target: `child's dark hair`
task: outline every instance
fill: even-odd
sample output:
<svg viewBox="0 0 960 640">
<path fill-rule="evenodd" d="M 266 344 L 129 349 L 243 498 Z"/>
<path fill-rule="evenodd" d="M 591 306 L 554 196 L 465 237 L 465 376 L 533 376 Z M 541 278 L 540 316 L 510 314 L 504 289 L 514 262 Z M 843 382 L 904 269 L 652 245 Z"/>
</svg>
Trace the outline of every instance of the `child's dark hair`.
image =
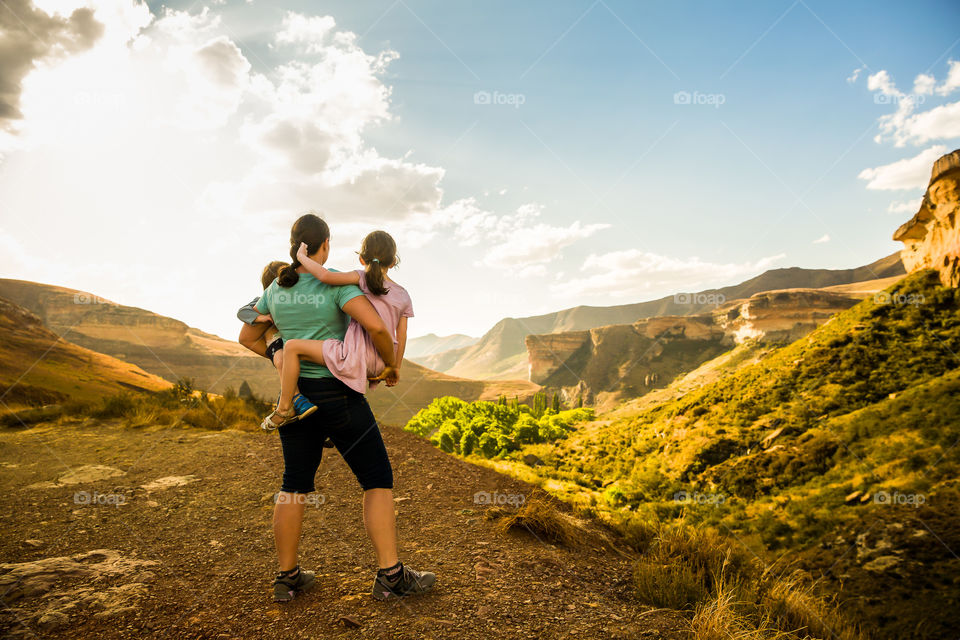
<svg viewBox="0 0 960 640">
<path fill-rule="evenodd" d="M 366 264 L 366 283 L 371 292 L 376 295 L 384 295 L 390 290 L 384 287 L 384 269 L 394 267 L 400 262 L 396 252 L 396 244 L 393 238 L 385 231 L 379 230 L 370 233 L 364 239 L 361 247 L 360 256 Z"/>
<path fill-rule="evenodd" d="M 301 242 L 307 244 L 307 253 L 311 255 L 317 251 L 323 243 L 329 239 L 330 235 L 329 228 L 325 221 L 315 214 L 309 213 L 302 216 L 296 220 L 291 230 L 290 241 L 291 245 L 290 252 L 292 263 L 281 267 L 278 274 L 278 284 L 283 287 L 291 287 L 299 281 L 299 275 L 296 270 L 301 265 L 296 256 Z"/>
<path fill-rule="evenodd" d="M 283 267 L 288 266 L 288 263 L 280 261 L 271 261 L 263 270 L 261 278 L 263 289 L 265 289 L 277 278 L 279 270 Z"/>
</svg>

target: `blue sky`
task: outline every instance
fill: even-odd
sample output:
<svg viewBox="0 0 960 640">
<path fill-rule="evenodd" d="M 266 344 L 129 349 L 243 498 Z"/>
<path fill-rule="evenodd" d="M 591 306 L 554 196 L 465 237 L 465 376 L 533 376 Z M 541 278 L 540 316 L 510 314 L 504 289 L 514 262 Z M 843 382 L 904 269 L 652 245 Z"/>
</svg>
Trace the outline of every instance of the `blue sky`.
<svg viewBox="0 0 960 640">
<path fill-rule="evenodd" d="M 135 189 L 106 203 L 88 197 L 73 214 L 109 226 L 121 221 L 164 243 L 161 250 L 127 254 L 116 238 L 85 238 L 86 250 L 63 263 L 35 264 L 30 255 L 38 219 L 58 228 L 57 202 L 23 185 L 23 177 L 58 148 L 44 131 L 44 100 L 57 98 L 59 58 L 39 62 L 24 82 L 22 131 L 0 165 L 0 184 L 20 184 L 3 217 L 0 240 L 15 248 L 0 265 L 7 275 L 64 284 L 170 315 L 230 338 L 235 330 L 230 307 L 251 297 L 263 261 L 284 255 L 288 224 L 305 208 L 328 212 L 336 244 L 332 265 L 348 267 L 362 232 L 380 226 L 397 234 L 403 265 L 395 277 L 412 292 L 418 316 L 411 333 L 482 333 L 501 317 L 530 315 L 582 304 L 619 304 L 744 280 L 767 268 L 793 266 L 840 268 L 858 266 L 899 249 L 890 234 L 910 215 L 938 147 L 957 148 L 960 137 L 951 72 L 960 56 L 960 5 L 954 2 L 482 2 L 228 2 L 224 4 L 150 3 L 151 14 L 114 22 L 144 42 L 129 68 L 159 69 L 167 49 L 195 53 L 218 37 L 238 51 L 221 59 L 240 88 L 208 93 L 191 74 L 185 86 L 200 92 L 186 119 L 211 103 L 225 106 L 202 124 L 164 123 L 194 132 L 160 153 L 165 162 L 154 167 L 143 147 L 163 143 L 147 135 L 135 155 L 144 164 Z M 288 117 L 303 132 L 312 114 L 286 105 L 265 110 L 258 101 L 280 92 L 283 64 L 321 65 L 332 50 L 375 56 L 392 51 L 374 75 L 384 97 L 348 90 L 343 109 L 366 113 L 355 126 L 325 123 L 353 159 L 375 157 L 404 165 L 394 193 L 345 201 L 328 181 L 320 191 L 309 174 L 277 191 L 276 210 L 256 198 L 273 193 L 250 176 L 230 182 L 262 160 L 285 182 L 280 161 L 296 162 L 292 148 L 263 143 L 273 123 Z M 183 92 L 181 79 L 141 87 L 168 99 Z M 140 103 L 115 86 L 101 103 L 122 102 L 125 116 Z M 186 239 L 168 230 L 180 215 L 198 229 Z M 862 172 L 913 158 L 914 164 L 881 172 L 873 183 Z M 932 122 L 908 120 L 940 105 L 950 108 Z M 217 292 L 197 290 L 195 283 L 216 272 Z M 38 5 L 51 12 L 85 3 L 50 0 Z M 296 89 L 324 101 L 324 81 Z M 333 174 L 326 154 L 303 162 Z M 90 76 L 107 77 L 111 69 L 83 61 Z M 104 148 L 123 156 L 128 133 Z M 929 90 L 913 90 L 919 74 L 933 75 Z M 350 43 L 331 44 L 332 33 L 356 33 Z M 247 160 L 238 140 L 263 147 Z M 901 119 L 880 128 L 909 99 Z M 410 203 L 426 184 L 436 192 Z M 677 104 L 682 91 L 701 104 Z M 340 69 L 322 76 L 340 84 Z M 117 169 L 116 157 L 95 175 Z M 381 186 L 394 178 L 374 171 Z M 371 87 L 360 71 L 357 86 Z"/>
</svg>

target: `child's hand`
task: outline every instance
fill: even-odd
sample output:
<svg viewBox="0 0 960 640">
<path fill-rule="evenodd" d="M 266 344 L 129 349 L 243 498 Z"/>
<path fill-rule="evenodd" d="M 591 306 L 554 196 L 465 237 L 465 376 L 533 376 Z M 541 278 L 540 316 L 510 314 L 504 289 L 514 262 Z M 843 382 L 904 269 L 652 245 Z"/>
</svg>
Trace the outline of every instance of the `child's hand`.
<svg viewBox="0 0 960 640">
<path fill-rule="evenodd" d="M 385 367 L 379 376 L 368 378 L 369 381 L 384 381 L 388 387 L 396 386 L 399 381 L 399 372 L 396 368 L 390 367 Z"/>
<path fill-rule="evenodd" d="M 308 258 L 308 247 L 306 243 L 301 242 L 296 255 L 298 260 L 302 263 L 304 259 Z"/>
<path fill-rule="evenodd" d="M 268 324 L 273 324 L 272 316 L 268 314 L 261 314 L 256 317 L 255 324 L 259 324 L 263 323 Z"/>
</svg>

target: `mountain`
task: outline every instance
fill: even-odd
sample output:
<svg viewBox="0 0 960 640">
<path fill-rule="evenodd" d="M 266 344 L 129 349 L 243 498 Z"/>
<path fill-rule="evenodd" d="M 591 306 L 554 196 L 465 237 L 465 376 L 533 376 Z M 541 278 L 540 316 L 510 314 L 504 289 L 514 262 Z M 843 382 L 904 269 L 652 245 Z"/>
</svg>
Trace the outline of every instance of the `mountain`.
<svg viewBox="0 0 960 640">
<path fill-rule="evenodd" d="M 409 358 L 419 358 L 436 354 L 445 351 L 472 346 L 480 339 L 462 334 L 455 334 L 447 336 L 439 336 L 432 333 L 416 338 L 408 339 L 405 352 L 405 356 Z"/>
<path fill-rule="evenodd" d="M 549 334 L 570 331 L 581 331 L 609 325 L 630 324 L 644 318 L 659 316 L 684 316 L 707 312 L 728 301 L 743 299 L 765 291 L 799 288 L 815 289 L 902 276 L 905 272 L 898 253 L 864 266 L 842 270 L 787 268 L 770 270 L 737 285 L 687 294 L 679 294 L 645 302 L 607 307 L 580 306 L 553 313 L 523 318 L 507 318 L 500 321 L 474 345 L 416 358 L 417 362 L 433 369 L 453 375 L 479 379 L 514 379 L 527 377 L 526 337 L 532 334 Z"/>
<path fill-rule="evenodd" d="M 758 293 L 745 300 L 730 301 L 711 312 L 687 316 L 661 316 L 643 319 L 628 325 L 611 325 L 590 330 L 526 336 L 531 380 L 546 387 L 560 390 L 569 405 L 577 404 L 580 399 L 599 408 L 609 408 L 619 400 L 643 395 L 652 389 L 666 386 L 678 375 L 692 370 L 739 344 L 747 342 L 784 343 L 797 340 L 827 321 L 835 314 L 851 307 L 873 292 L 864 290 L 878 286 L 860 284 L 857 291 L 794 289 Z"/>
<path fill-rule="evenodd" d="M 190 327 L 181 321 L 138 308 L 121 305 L 88 293 L 61 287 L 18 280 L 0 279 L 0 295 L 29 310 L 46 329 L 65 341 L 134 365 L 155 376 L 171 382 L 184 378 L 192 379 L 195 388 L 222 394 L 228 387 L 237 390 L 245 382 L 260 398 L 274 398 L 279 390 L 279 378 L 271 363 L 238 344 Z M 401 384 L 393 389 L 381 386 L 368 395 L 371 406 L 380 420 L 390 423 L 402 423 L 437 396 L 451 394 L 474 399 L 496 399 L 500 394 L 526 399 L 536 392 L 538 385 L 524 381 L 473 381 L 442 374 L 405 360 Z M 44 352 L 38 343 L 34 358 Z"/>
<path fill-rule="evenodd" d="M 57 403 L 68 399 L 89 400 L 126 391 L 157 391 L 171 387 L 170 383 L 131 364 L 65 341 L 43 326 L 39 318 L 28 310 L 4 298 L 0 298 L 0 332 L 3 336 L 3 348 L 0 352 L 0 397 L 5 409 L 17 409 Z"/>
</svg>

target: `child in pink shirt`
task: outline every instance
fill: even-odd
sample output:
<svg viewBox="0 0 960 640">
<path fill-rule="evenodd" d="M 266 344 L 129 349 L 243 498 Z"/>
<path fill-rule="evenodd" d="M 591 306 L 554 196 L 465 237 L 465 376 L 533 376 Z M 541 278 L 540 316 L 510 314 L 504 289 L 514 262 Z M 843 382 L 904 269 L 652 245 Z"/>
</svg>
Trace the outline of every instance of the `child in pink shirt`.
<svg viewBox="0 0 960 640">
<path fill-rule="evenodd" d="M 381 317 L 392 337 L 397 350 L 396 371 L 387 372 L 370 336 L 359 323 L 351 319 L 343 340 L 302 340 L 292 339 L 284 342 L 283 368 L 281 378 L 281 393 L 277 408 L 263 422 L 273 428 L 295 421 L 298 417 L 292 406 L 292 398 L 296 392 L 301 358 L 326 366 L 335 376 L 356 392 L 366 393 L 369 378 L 386 379 L 388 387 L 396 383 L 405 348 L 408 318 L 413 317 L 412 301 L 406 290 L 387 276 L 387 271 L 398 264 L 395 241 L 386 231 L 374 231 L 364 238 L 359 255 L 364 269 L 343 273 L 328 270 L 306 255 L 306 245 L 301 244 L 296 258 L 308 272 L 322 282 L 329 285 L 358 285 Z M 372 388 L 378 381 L 369 380 Z"/>
</svg>

